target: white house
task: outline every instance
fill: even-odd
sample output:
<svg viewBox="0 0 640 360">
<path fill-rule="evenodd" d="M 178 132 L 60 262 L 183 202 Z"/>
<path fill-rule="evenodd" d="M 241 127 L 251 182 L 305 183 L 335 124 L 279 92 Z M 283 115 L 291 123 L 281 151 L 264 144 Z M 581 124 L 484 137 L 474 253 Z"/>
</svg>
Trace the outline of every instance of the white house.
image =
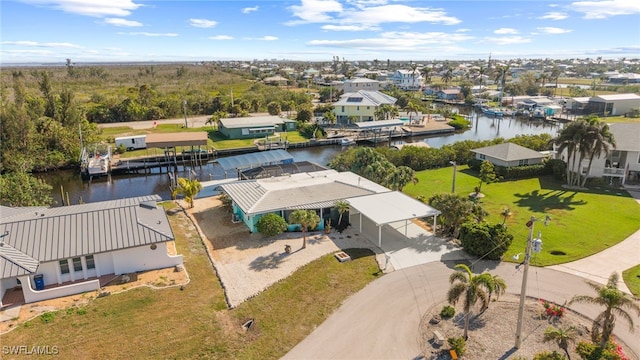
<svg viewBox="0 0 640 360">
<path fill-rule="evenodd" d="M 632 93 L 625 94 L 618 94 L 602 95 L 591 97 L 585 111 L 590 114 L 593 113 L 602 116 L 609 116 L 624 115 L 635 109 L 640 109 L 640 96 Z"/>
<path fill-rule="evenodd" d="M 101 287 L 101 281 L 106 277 L 147 270 L 170 267 L 182 264 L 182 255 L 168 255 L 167 243 L 175 239 L 164 209 L 156 204 L 161 198 L 155 195 L 140 197 L 53 208 L 37 207 L 23 207 L 17 208 L 1 207 L 0 222 L 0 293 L 4 298 L 11 291 L 21 291 L 26 303 L 97 290 Z M 12 305 L 2 301 L 0 307 Z"/>
<path fill-rule="evenodd" d="M 395 86 L 403 90 L 420 90 L 422 86 L 422 77 L 419 71 L 405 70 L 400 69 L 396 71 L 390 79 Z"/>
<path fill-rule="evenodd" d="M 385 104 L 394 105 L 397 99 L 378 91 L 371 91 L 361 90 L 357 92 L 347 93 L 343 94 L 339 100 L 333 104 L 334 110 L 338 123 L 347 123 L 354 117 L 356 122 L 367 121 L 371 121 L 375 120 L 375 112 L 380 106 Z"/>
<path fill-rule="evenodd" d="M 513 143 L 504 143 L 495 145 L 471 150 L 477 156 L 475 158 L 482 161 L 487 160 L 497 166 L 509 167 L 539 164 L 548 156 L 541 153 Z"/>
<path fill-rule="evenodd" d="M 613 123 L 608 125 L 615 141 L 615 148 L 608 153 L 594 159 L 592 163 L 590 172 L 588 176 L 597 178 L 601 177 L 618 178 L 621 184 L 640 184 L 640 123 Z M 588 157 L 581 164 L 581 171 L 583 175 L 586 175 L 588 167 Z"/>
<path fill-rule="evenodd" d="M 366 78 L 356 78 L 347 80 L 342 84 L 342 88 L 345 93 L 357 92 L 361 90 L 372 91 L 378 91 L 380 88 L 380 83 L 379 81 Z"/>
</svg>

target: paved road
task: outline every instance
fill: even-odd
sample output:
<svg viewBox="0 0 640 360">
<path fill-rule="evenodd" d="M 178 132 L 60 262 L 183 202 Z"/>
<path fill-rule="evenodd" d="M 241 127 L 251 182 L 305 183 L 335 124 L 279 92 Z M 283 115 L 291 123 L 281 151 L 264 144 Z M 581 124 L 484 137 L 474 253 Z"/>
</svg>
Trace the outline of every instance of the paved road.
<svg viewBox="0 0 640 360">
<path fill-rule="evenodd" d="M 283 359 L 413 359 L 421 354 L 419 334 L 419 324 L 422 316 L 430 307 L 445 301 L 446 292 L 449 288 L 448 277 L 455 263 L 433 262 L 392 272 L 373 282 L 349 299 L 333 314 L 311 334 L 287 354 Z M 530 267 L 527 293 L 530 297 L 547 299 L 561 304 L 576 294 L 594 294 L 592 289 L 586 285 L 582 278 L 574 275 L 549 269 Z M 509 293 L 519 294 L 522 280 L 522 271 L 516 271 L 513 264 L 498 264 L 490 262 L 479 262 L 474 267 L 474 272 L 490 271 L 503 277 L 507 283 Z M 618 321 L 615 334 L 630 347 L 636 354 L 640 354 L 640 344 L 637 340 L 637 336 L 630 333 L 625 323 Z M 593 319 L 601 309 L 597 307 L 578 304 L 571 308 Z M 640 318 L 633 316 L 636 334 L 640 334 Z M 513 339 L 505 339 L 505 351 L 509 350 L 515 341 L 515 334 Z M 513 314 L 512 322 L 516 320 L 517 314 Z M 526 347 L 526 333 L 523 343 Z"/>
<path fill-rule="evenodd" d="M 158 124 L 173 124 L 184 125 L 186 119 L 182 118 L 175 118 L 173 119 L 152 120 L 146 121 L 123 122 L 115 123 L 106 123 L 97 125 L 100 128 L 125 127 L 130 127 L 133 129 L 148 129 L 153 128 L 154 122 Z M 187 123 L 189 127 L 204 127 L 206 122 L 211 116 L 198 116 L 194 117 L 187 117 Z"/>
</svg>

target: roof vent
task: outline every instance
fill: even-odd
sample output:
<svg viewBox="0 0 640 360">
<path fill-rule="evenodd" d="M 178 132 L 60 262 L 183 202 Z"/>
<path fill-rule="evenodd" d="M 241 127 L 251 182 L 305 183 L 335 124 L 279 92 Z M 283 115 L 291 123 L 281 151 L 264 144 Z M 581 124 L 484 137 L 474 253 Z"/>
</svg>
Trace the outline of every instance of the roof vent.
<svg viewBox="0 0 640 360">
<path fill-rule="evenodd" d="M 150 209 L 155 209 L 156 207 L 156 203 L 153 201 L 147 201 L 139 203 L 140 207 Z"/>
</svg>

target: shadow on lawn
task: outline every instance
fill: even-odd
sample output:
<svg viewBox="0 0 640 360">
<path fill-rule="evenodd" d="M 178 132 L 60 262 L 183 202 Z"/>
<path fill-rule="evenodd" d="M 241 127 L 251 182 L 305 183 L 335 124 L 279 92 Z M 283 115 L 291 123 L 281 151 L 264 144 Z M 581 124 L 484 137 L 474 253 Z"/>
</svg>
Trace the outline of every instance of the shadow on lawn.
<svg viewBox="0 0 640 360">
<path fill-rule="evenodd" d="M 541 213 L 551 210 L 573 210 L 577 206 L 585 205 L 588 203 L 584 200 L 576 200 L 575 197 L 578 193 L 575 191 L 560 189 L 554 190 L 535 190 L 529 193 L 521 194 L 516 194 L 514 195 L 520 199 L 514 202 L 519 208 L 527 208 L 529 211 Z"/>
</svg>

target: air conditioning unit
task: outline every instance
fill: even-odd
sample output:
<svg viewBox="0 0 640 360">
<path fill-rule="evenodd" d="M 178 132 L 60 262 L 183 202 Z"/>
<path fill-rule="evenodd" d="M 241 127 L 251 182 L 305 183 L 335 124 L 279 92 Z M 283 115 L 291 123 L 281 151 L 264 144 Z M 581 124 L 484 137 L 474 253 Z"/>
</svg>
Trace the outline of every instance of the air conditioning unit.
<svg viewBox="0 0 640 360">
<path fill-rule="evenodd" d="M 239 215 L 234 213 L 233 215 L 232 213 L 232 222 L 234 223 L 238 223 L 242 221 Z"/>
</svg>

